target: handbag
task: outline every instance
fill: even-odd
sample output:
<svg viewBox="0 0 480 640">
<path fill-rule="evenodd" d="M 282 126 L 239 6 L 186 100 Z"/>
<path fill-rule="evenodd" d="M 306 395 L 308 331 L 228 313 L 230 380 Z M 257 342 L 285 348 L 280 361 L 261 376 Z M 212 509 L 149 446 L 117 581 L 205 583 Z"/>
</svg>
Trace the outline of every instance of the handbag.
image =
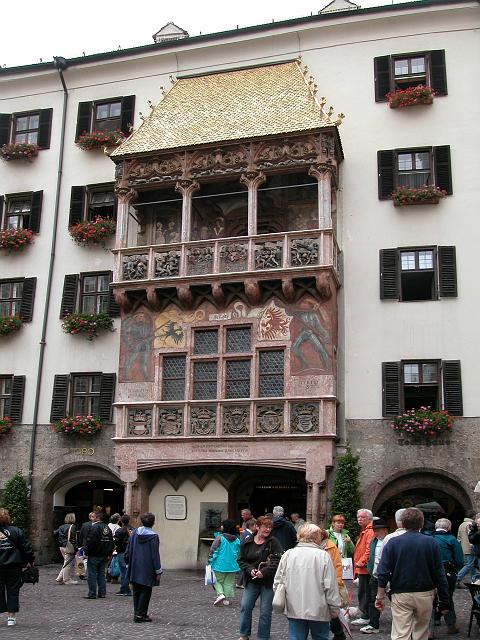
<svg viewBox="0 0 480 640">
<path fill-rule="evenodd" d="M 204 582 L 207 587 L 209 585 L 213 586 L 216 582 L 216 578 L 215 573 L 211 566 L 212 565 L 207 564 L 205 568 L 205 577 Z"/>
<path fill-rule="evenodd" d="M 278 613 L 283 613 L 285 608 L 286 602 L 286 589 L 284 583 L 280 582 L 277 586 L 274 595 L 272 603 L 272 610 Z"/>
<path fill-rule="evenodd" d="M 67 541 L 66 545 L 65 546 L 65 553 L 70 554 L 75 554 L 76 552 L 74 544 L 70 541 L 71 530 L 73 525 L 70 525 L 68 532 Z"/>
<path fill-rule="evenodd" d="M 353 580 L 353 559 L 351 558 L 342 558 L 342 576 L 343 580 Z"/>
<path fill-rule="evenodd" d="M 37 567 L 32 565 L 22 571 L 22 584 L 37 584 L 39 581 L 39 571 Z"/>
<path fill-rule="evenodd" d="M 119 577 L 121 572 L 120 571 L 120 566 L 119 562 L 118 557 L 117 555 L 113 555 L 109 566 L 109 572 L 111 577 L 114 578 Z"/>
</svg>

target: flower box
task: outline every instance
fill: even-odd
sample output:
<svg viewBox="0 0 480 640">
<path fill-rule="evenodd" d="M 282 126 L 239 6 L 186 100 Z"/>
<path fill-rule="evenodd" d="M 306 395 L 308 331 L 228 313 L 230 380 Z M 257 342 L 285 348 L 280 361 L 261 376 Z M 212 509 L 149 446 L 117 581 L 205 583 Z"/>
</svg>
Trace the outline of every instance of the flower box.
<svg viewBox="0 0 480 640">
<path fill-rule="evenodd" d="M 32 161 L 38 154 L 39 148 L 36 144 L 18 143 L 7 144 L 0 147 L 0 154 L 3 159 L 8 161 L 13 160 L 25 160 Z"/>
<path fill-rule="evenodd" d="M 87 339 L 90 340 L 98 336 L 98 331 L 114 331 L 112 318 L 108 315 L 104 313 L 95 314 L 77 313 L 73 313 L 68 315 L 63 319 L 62 328 L 65 333 L 76 335 L 82 333 L 87 334 Z"/>
<path fill-rule="evenodd" d="M 53 423 L 54 430 L 59 433 L 63 433 L 70 436 L 71 435 L 87 436 L 95 434 L 102 429 L 103 425 L 102 419 L 96 416 L 87 415 L 89 416 L 68 416 L 60 420 Z"/>
<path fill-rule="evenodd" d="M 427 442 L 432 442 L 440 438 L 444 440 L 451 433 L 455 419 L 446 411 L 441 411 L 433 410 L 429 407 L 422 407 L 419 409 L 412 409 L 394 418 L 390 425 L 396 433 L 400 437 L 411 443 L 423 444 Z"/>
<path fill-rule="evenodd" d="M 407 187 L 400 187 L 392 192 L 391 196 L 395 206 L 421 205 L 424 204 L 438 204 L 439 200 L 443 198 L 447 195 L 447 192 L 435 186 L 425 186 L 417 188 Z"/>
<path fill-rule="evenodd" d="M 4 416 L 3 418 L 0 418 L 0 435 L 5 434 L 6 434 L 12 430 L 13 424 L 11 420 L 8 416 Z"/>
<path fill-rule="evenodd" d="M 109 218 L 103 218 L 99 216 L 94 221 L 84 221 L 76 224 L 69 227 L 69 232 L 73 240 L 80 246 L 96 244 L 105 247 L 106 241 L 116 234 L 116 225 L 115 221 Z"/>
<path fill-rule="evenodd" d="M 90 150 L 101 149 L 105 147 L 113 147 L 117 146 L 125 139 L 125 135 L 119 130 L 113 131 L 101 131 L 81 134 L 76 144 L 83 150 Z"/>
<path fill-rule="evenodd" d="M 420 105 L 427 105 L 432 104 L 435 93 L 430 86 L 419 85 L 419 86 L 398 90 L 385 94 L 389 101 L 390 108 L 402 108 Z"/>
<path fill-rule="evenodd" d="M 0 316 L 0 336 L 5 336 L 17 331 L 21 329 L 23 325 L 21 319 L 17 317 L 11 316 Z"/>
<path fill-rule="evenodd" d="M 10 254 L 11 253 L 24 250 L 33 240 L 33 232 L 29 229 L 7 229 L 0 232 L 0 249 L 5 250 Z"/>
</svg>

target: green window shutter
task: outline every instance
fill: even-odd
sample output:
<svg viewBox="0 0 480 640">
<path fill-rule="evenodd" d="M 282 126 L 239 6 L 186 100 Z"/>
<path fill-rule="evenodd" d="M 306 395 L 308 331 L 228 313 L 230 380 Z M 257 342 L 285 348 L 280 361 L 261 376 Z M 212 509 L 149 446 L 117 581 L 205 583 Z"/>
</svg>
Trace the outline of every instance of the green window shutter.
<svg viewBox="0 0 480 640">
<path fill-rule="evenodd" d="M 91 126 L 91 117 L 93 106 L 93 102 L 80 102 L 78 106 L 77 121 L 75 140 L 77 141 L 83 133 L 89 133 Z"/>
<path fill-rule="evenodd" d="M 452 184 L 451 162 L 450 153 L 450 146 L 448 145 L 433 147 L 435 175 L 435 185 L 444 190 L 450 195 L 453 193 Z"/>
<path fill-rule="evenodd" d="M 82 221 L 84 217 L 85 202 L 86 194 L 86 188 L 83 186 L 72 186 L 71 189 L 70 208 L 69 217 L 69 227 L 70 227 Z"/>
<path fill-rule="evenodd" d="M 377 152 L 378 178 L 378 198 L 381 200 L 390 199 L 392 193 L 395 187 L 394 175 L 395 155 L 394 150 L 382 150 Z"/>
<path fill-rule="evenodd" d="M 31 212 L 30 212 L 28 228 L 35 233 L 39 233 L 40 228 L 41 216 L 43 197 L 43 191 L 37 191 L 32 194 Z"/>
<path fill-rule="evenodd" d="M 445 50 L 435 50 L 430 52 L 431 82 L 431 86 L 438 95 L 447 95 L 447 79 L 446 75 Z"/>
<path fill-rule="evenodd" d="M 25 383 L 26 379 L 25 376 L 14 376 L 12 383 L 12 392 L 9 401 L 9 411 L 7 414 L 13 422 L 17 423 L 21 422 L 22 418 L 24 399 Z"/>
<path fill-rule="evenodd" d="M 120 311 L 120 307 L 114 298 L 113 291 L 112 287 L 110 287 L 109 302 L 109 306 L 108 313 L 110 317 L 119 317 L 121 312 Z M 113 277 L 113 272 L 109 272 L 109 280 L 111 284 Z"/>
<path fill-rule="evenodd" d="M 39 125 L 38 138 L 37 142 L 38 146 L 42 149 L 48 149 L 50 146 L 51 128 L 53 109 L 42 109 L 40 112 Z"/>
<path fill-rule="evenodd" d="M 130 136 L 130 125 L 134 125 L 134 114 L 135 96 L 134 95 L 130 96 L 123 96 L 121 103 L 121 130 L 126 136 Z"/>
<path fill-rule="evenodd" d="M 11 114 L 0 114 L 0 146 L 10 143 L 11 135 L 11 122 L 12 118 Z"/>
<path fill-rule="evenodd" d="M 100 394 L 99 412 L 101 420 L 109 421 L 111 420 L 112 410 L 112 405 L 114 398 L 116 378 L 116 374 L 112 373 L 113 374 L 102 374 Z"/>
<path fill-rule="evenodd" d="M 459 360 L 454 361 L 443 361 L 442 365 L 443 371 L 443 383 L 444 407 L 451 415 L 458 416 L 463 415 L 463 402 L 462 393 L 461 370 L 461 364 Z"/>
<path fill-rule="evenodd" d="M 391 89 L 391 60 L 390 56 L 383 56 L 374 58 L 374 70 L 375 92 L 375 102 L 382 102 L 387 101 L 386 95 Z"/>
<path fill-rule="evenodd" d="M 457 297 L 457 281 L 456 258 L 456 248 L 453 246 L 438 246 L 438 253 L 439 277 L 439 291 L 440 297 Z"/>
<path fill-rule="evenodd" d="M 33 315 L 33 310 L 35 293 L 36 285 L 37 278 L 25 278 L 23 282 L 22 297 L 20 307 L 20 315 L 22 322 L 31 322 Z"/>
<path fill-rule="evenodd" d="M 395 416 L 400 414 L 401 408 L 400 390 L 401 386 L 401 366 L 400 362 L 382 362 L 382 416 Z"/>
<path fill-rule="evenodd" d="M 400 293 L 399 290 L 399 270 L 398 249 L 382 249 L 380 252 L 380 299 L 385 300 L 399 300 Z"/>
<path fill-rule="evenodd" d="M 68 375 L 55 375 L 54 380 L 51 409 L 50 420 L 51 422 L 59 420 L 62 418 L 66 417 L 68 392 L 70 376 Z"/>
<path fill-rule="evenodd" d="M 72 274 L 68 275 L 65 275 L 61 302 L 60 319 L 76 311 L 77 303 L 77 298 L 79 278 L 79 274 Z"/>
</svg>

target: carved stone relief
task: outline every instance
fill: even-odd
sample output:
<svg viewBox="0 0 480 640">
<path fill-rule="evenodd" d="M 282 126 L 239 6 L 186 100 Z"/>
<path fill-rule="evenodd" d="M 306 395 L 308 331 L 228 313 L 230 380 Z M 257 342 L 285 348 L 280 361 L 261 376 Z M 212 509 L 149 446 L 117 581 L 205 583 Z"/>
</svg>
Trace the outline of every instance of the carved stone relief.
<svg viewBox="0 0 480 640">
<path fill-rule="evenodd" d="M 242 405 L 244 406 L 225 406 L 223 410 L 223 434 L 232 434 L 236 435 L 241 434 L 248 434 L 249 430 L 249 406 Z"/>
<path fill-rule="evenodd" d="M 300 238 L 292 241 L 290 250 L 291 264 L 293 266 L 301 266 L 318 265 L 319 252 L 318 251 L 318 243 L 315 239 L 307 238 Z"/>
<path fill-rule="evenodd" d="M 213 247 L 207 246 L 202 247 L 193 247 L 188 251 L 187 258 L 189 275 L 212 273 L 213 264 Z"/>
<path fill-rule="evenodd" d="M 258 405 L 256 413 L 256 433 L 262 433 L 269 434 L 282 433 L 284 430 L 284 410 L 283 405 Z"/>
<path fill-rule="evenodd" d="M 170 251 L 163 253 L 155 254 L 155 277 L 171 277 L 179 275 L 180 253 L 176 251 Z"/>
<path fill-rule="evenodd" d="M 255 269 L 259 270 L 277 268 L 281 267 L 282 261 L 282 243 L 278 242 L 266 242 L 262 243 L 255 244 Z"/>
<path fill-rule="evenodd" d="M 128 436 L 144 436 L 151 435 L 152 411 L 150 408 L 134 408 L 128 410 L 128 419 L 127 430 Z"/>
<path fill-rule="evenodd" d="M 123 280 L 138 280 L 147 278 L 148 268 L 148 258 L 147 254 L 137 254 L 133 255 L 128 255 L 123 257 Z"/>
<path fill-rule="evenodd" d="M 222 246 L 220 250 L 221 268 L 221 272 L 243 271 L 247 269 L 248 248 L 246 244 L 234 243 L 236 244 L 227 244 Z"/>
<path fill-rule="evenodd" d="M 296 403 L 292 405 L 291 414 L 291 424 L 293 433 L 309 433 L 318 431 L 319 420 L 318 416 L 319 412 L 319 408 L 317 404 L 309 403 Z"/>
<path fill-rule="evenodd" d="M 183 408 L 179 407 L 168 407 L 159 409 L 158 430 L 159 435 L 172 436 L 181 435 L 183 432 Z"/>
<path fill-rule="evenodd" d="M 207 406 L 205 407 L 193 407 L 191 410 L 191 435 L 214 435 L 216 430 L 216 411 L 215 407 Z"/>
</svg>

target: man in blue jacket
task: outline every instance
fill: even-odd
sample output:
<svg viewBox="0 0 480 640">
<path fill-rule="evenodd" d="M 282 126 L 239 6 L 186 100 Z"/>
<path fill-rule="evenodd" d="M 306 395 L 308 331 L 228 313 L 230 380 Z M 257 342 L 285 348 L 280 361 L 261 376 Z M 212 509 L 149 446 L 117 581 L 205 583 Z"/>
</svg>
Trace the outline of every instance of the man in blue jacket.
<svg viewBox="0 0 480 640">
<path fill-rule="evenodd" d="M 447 582 L 438 544 L 433 537 L 423 535 L 419 532 L 424 523 L 423 513 L 417 508 L 407 508 L 402 515 L 401 522 L 406 532 L 402 535 L 392 539 L 384 546 L 379 566 L 377 570 L 378 588 L 375 604 L 376 608 L 383 612 L 386 587 L 389 581 L 392 595 L 391 603 L 392 623 L 391 640 L 406 640 L 427 638 L 434 600 L 434 590 L 438 589 L 439 609 L 443 612 L 448 609 L 449 592 Z"/>
<path fill-rule="evenodd" d="M 449 596 L 449 610 L 445 613 L 444 618 L 448 628 L 447 631 L 450 634 L 455 634 L 459 632 L 456 622 L 456 616 L 453 597 L 457 579 L 457 573 L 463 566 L 464 557 L 461 545 L 451 532 L 451 522 L 446 518 L 441 518 L 435 522 L 435 531 L 433 535 L 440 547 L 441 560 L 445 569 L 448 584 Z"/>
</svg>

